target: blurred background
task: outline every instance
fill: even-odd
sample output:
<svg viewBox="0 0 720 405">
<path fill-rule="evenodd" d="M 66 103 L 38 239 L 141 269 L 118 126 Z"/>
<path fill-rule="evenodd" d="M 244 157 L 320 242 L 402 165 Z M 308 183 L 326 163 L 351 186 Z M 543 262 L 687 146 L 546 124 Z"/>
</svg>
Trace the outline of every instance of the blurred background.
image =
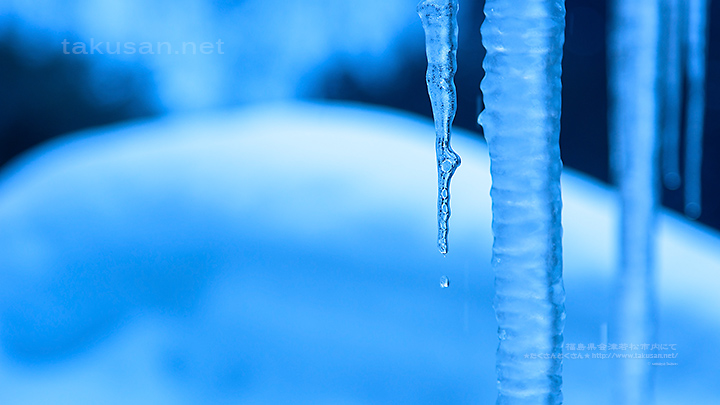
<svg viewBox="0 0 720 405">
<path fill-rule="evenodd" d="M 0 165 L 41 142 L 70 131 L 140 117 L 231 107 L 262 101 L 293 98 L 358 101 L 397 108 L 429 117 L 431 112 L 424 82 L 425 60 L 422 28 L 414 10 L 414 0 L 324 2 L 319 0 L 289 1 L 234 0 L 124 1 L 107 0 L 99 1 L 4 0 L 0 7 Z M 607 3 L 599 0 L 569 0 L 563 70 L 563 106 L 561 144 L 563 164 L 609 183 L 606 106 L 605 35 Z M 720 45 L 714 38 L 718 37 L 720 5 L 711 3 L 703 174 L 703 212 L 698 221 L 720 230 L 720 139 L 716 135 L 720 129 Z M 483 74 L 481 66 L 484 52 L 479 38 L 483 1 L 461 3 L 459 18 L 460 33 L 456 82 L 459 98 L 456 125 L 482 135 L 476 121 L 483 104 L 478 87 Z M 663 191 L 662 204 L 678 211 L 682 206 L 682 188 Z M 192 42 L 196 48 L 206 41 L 214 45 L 207 54 L 182 48 L 183 42 Z M 152 47 L 140 49 L 144 41 Z M 73 48 L 79 41 L 85 48 Z"/>
<path fill-rule="evenodd" d="M 483 107 L 479 87 L 484 53 L 479 36 L 483 2 L 460 1 L 455 148 L 464 159 L 453 183 L 450 254 L 445 259 L 435 249 L 435 167 L 430 105 L 426 89 L 424 36 L 414 0 L 0 0 L 0 350 L 0 403 L 84 403 L 436 404 L 488 403 L 495 398 L 494 358 L 497 336 L 492 301 L 489 169 L 477 116 Z M 608 164 L 605 32 L 607 3 L 594 0 L 568 0 L 563 76 L 562 158 L 571 173 L 563 179 L 567 308 L 566 343 L 600 343 L 606 339 L 616 248 L 616 218 Z M 720 3 L 711 3 L 703 171 L 703 211 L 697 223 L 688 224 L 678 215 L 661 215 L 658 234 L 660 342 L 679 345 L 680 365 L 657 370 L 658 404 L 716 404 L 720 337 L 717 291 L 720 266 L 720 230 L 720 43 Z M 567 403 L 610 403 L 611 361 L 565 362 Z M 683 188 L 663 191 L 663 205 L 680 213 Z M 450 277 L 450 288 L 438 286 L 442 275 Z M 310 104 L 272 104 L 302 100 Z"/>
</svg>

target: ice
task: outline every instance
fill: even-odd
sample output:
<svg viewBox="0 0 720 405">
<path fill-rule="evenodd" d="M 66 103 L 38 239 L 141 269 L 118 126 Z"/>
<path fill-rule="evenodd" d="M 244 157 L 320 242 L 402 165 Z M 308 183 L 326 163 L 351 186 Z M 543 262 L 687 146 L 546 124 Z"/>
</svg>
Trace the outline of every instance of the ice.
<svg viewBox="0 0 720 405">
<path fill-rule="evenodd" d="M 485 20 L 481 28 L 483 44 L 487 51 L 483 64 L 486 73 L 481 85 L 486 109 L 480 114 L 479 123 L 483 126 L 491 160 L 492 185 L 491 190 L 494 240 L 492 264 L 495 274 L 495 295 L 494 306 L 498 323 L 499 344 L 497 352 L 498 404 L 562 404 L 562 348 L 565 314 L 564 305 L 565 295 L 562 278 L 562 242 L 560 177 L 562 168 L 559 145 L 561 102 L 561 65 L 565 23 L 564 1 L 532 1 L 519 3 L 505 0 L 488 0 L 485 4 Z"/>
<path fill-rule="evenodd" d="M 662 180 L 666 187 L 673 190 L 678 189 L 681 183 L 679 163 L 681 124 L 681 109 L 685 108 L 685 149 L 684 182 L 685 214 L 695 220 L 701 215 L 701 184 L 702 152 L 705 106 L 705 73 L 708 26 L 707 17 L 709 8 L 707 0 L 670 0 L 662 3 L 662 17 L 666 30 L 661 38 L 662 70 L 661 132 L 662 136 Z M 682 93 L 684 78 L 686 86 L 686 93 Z M 684 97 L 687 102 L 683 104 Z"/>
<path fill-rule="evenodd" d="M 682 57 L 683 45 L 685 40 L 684 29 L 684 7 L 680 6 L 685 4 L 684 0 L 669 0 L 662 3 L 663 20 L 666 30 L 662 38 L 663 44 L 662 51 L 664 75 L 662 86 L 662 105 L 663 113 L 661 118 L 662 144 L 662 160 L 663 184 L 669 189 L 674 190 L 679 188 L 681 183 L 679 164 L 679 146 L 681 126 L 681 114 L 683 102 L 682 89 L 683 70 Z"/>
<path fill-rule="evenodd" d="M 655 301 L 656 213 L 659 189 L 657 148 L 658 122 L 658 98 L 657 87 L 659 51 L 658 46 L 660 22 L 659 3 L 652 1 L 630 2 L 619 0 L 613 2 L 608 43 L 609 125 L 613 175 L 619 189 L 620 215 L 619 261 L 616 276 L 614 298 L 614 321 L 609 325 L 610 341 L 638 344 L 655 342 Z M 616 362 L 615 404 L 652 404 L 651 365 L 639 359 Z"/>
<path fill-rule="evenodd" d="M 435 122 L 436 138 L 436 154 L 438 169 L 438 246 L 441 253 L 446 254 L 448 250 L 448 223 L 450 215 L 450 181 L 461 161 L 460 157 L 452 149 L 450 145 L 452 122 L 455 116 L 457 99 L 454 77 L 456 70 L 456 56 L 458 40 L 458 31 L 457 20 L 458 4 L 456 0 L 426 0 L 418 4 L 417 10 L 422 20 L 426 38 L 426 49 L 428 64 L 426 79 Z"/>
<path fill-rule="evenodd" d="M 694 219 L 699 217 L 701 213 L 701 186 L 702 144 L 704 123 L 705 101 L 705 72 L 708 0 L 687 0 L 688 13 L 687 36 L 687 74 L 688 94 L 686 110 L 686 125 L 685 192 L 685 212 L 687 216 Z"/>
</svg>

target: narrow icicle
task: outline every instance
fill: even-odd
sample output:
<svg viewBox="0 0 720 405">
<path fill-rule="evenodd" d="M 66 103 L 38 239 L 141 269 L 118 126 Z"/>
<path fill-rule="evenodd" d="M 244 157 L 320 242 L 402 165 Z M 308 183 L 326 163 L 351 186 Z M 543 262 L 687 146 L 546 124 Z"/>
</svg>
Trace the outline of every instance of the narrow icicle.
<svg viewBox="0 0 720 405">
<path fill-rule="evenodd" d="M 633 345 L 628 354 L 642 354 L 644 345 L 655 343 L 655 271 L 654 267 L 656 223 L 656 208 L 658 204 L 659 179 L 658 144 L 658 93 L 657 89 L 660 21 L 658 0 L 614 0 L 611 4 L 611 17 L 608 42 L 608 67 L 609 125 L 613 174 L 619 189 L 620 209 L 620 239 L 619 260 L 614 289 L 613 319 L 609 329 L 611 342 Z M 653 403 L 651 367 L 646 359 L 621 359 L 613 364 L 617 369 L 614 378 L 616 399 L 612 403 L 620 405 L 648 405 Z"/>
<path fill-rule="evenodd" d="M 446 254 L 448 250 L 448 223 L 450 215 L 450 180 L 461 161 L 459 156 L 453 151 L 450 145 L 452 122 L 455 116 L 457 99 L 454 78 L 456 70 L 456 56 L 458 37 L 457 17 L 458 5 L 457 0 L 424 0 L 416 8 L 421 18 L 425 32 L 428 64 L 426 79 L 434 117 L 436 134 L 436 153 L 438 173 L 438 247 L 441 253 Z"/>
<path fill-rule="evenodd" d="M 495 291 L 494 306 L 498 323 L 499 343 L 497 351 L 498 404 L 562 404 L 562 349 L 565 314 L 564 305 L 565 296 L 562 278 L 561 173 L 562 167 L 559 144 L 561 103 L 561 67 L 565 22 L 564 0 L 530 0 L 519 2 L 504 0 L 486 0 L 484 10 L 486 17 L 481 28 L 483 44 L 487 52 L 482 66 L 486 72 L 481 84 L 485 107 L 479 118 L 487 141 L 491 160 L 493 229 L 494 236 L 492 265 L 495 275 Z"/>
<path fill-rule="evenodd" d="M 664 74 L 662 85 L 662 112 L 661 117 L 662 161 L 663 183 L 668 189 L 675 190 L 679 188 L 681 183 L 679 157 L 679 145 L 681 129 L 682 101 L 683 60 L 685 36 L 685 21 L 684 14 L 686 0 L 668 0 L 661 3 L 664 24 L 666 31 L 661 38 L 663 42 L 662 51 Z"/>
<path fill-rule="evenodd" d="M 694 219 L 699 217 L 701 213 L 701 182 L 702 146 L 705 106 L 705 70 L 708 0 L 687 0 L 688 7 L 687 58 L 687 70 L 688 94 L 686 116 L 686 147 L 685 170 L 685 214 Z"/>
</svg>

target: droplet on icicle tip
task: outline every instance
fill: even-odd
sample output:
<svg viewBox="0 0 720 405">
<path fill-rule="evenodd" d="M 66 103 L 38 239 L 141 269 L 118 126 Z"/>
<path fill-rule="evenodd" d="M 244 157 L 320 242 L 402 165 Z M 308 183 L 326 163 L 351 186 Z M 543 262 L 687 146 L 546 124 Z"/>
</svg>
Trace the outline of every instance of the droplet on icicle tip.
<svg viewBox="0 0 720 405">
<path fill-rule="evenodd" d="M 450 284 L 450 282 L 447 276 L 442 276 L 440 279 L 440 284 L 441 288 L 448 288 Z"/>
</svg>

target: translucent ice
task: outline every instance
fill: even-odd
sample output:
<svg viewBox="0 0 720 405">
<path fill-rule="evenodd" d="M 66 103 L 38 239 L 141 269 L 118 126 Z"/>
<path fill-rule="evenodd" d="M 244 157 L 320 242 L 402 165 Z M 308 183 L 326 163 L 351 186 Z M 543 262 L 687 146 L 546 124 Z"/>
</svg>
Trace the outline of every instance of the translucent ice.
<svg viewBox="0 0 720 405">
<path fill-rule="evenodd" d="M 426 79 L 434 117 L 436 134 L 436 154 L 438 170 L 438 247 L 441 253 L 445 254 L 448 250 L 448 222 L 450 215 L 450 180 L 461 161 L 459 156 L 452 150 L 450 143 L 452 122 L 455 116 L 457 99 L 454 78 L 456 70 L 456 55 L 458 39 L 457 14 L 458 8 L 457 0 L 425 0 L 418 4 L 417 11 L 421 18 L 425 32 L 428 64 Z"/>
<path fill-rule="evenodd" d="M 669 189 L 674 190 L 679 188 L 681 183 L 679 164 L 679 144 L 681 128 L 681 115 L 683 96 L 682 89 L 683 71 L 682 56 L 685 37 L 684 33 L 685 7 L 680 6 L 685 4 L 685 0 L 668 0 L 662 3 L 662 15 L 665 31 L 662 37 L 662 59 L 663 79 L 661 88 L 662 94 L 661 136 L 662 140 L 662 160 L 663 184 Z"/>
<path fill-rule="evenodd" d="M 562 276 L 562 243 L 560 174 L 562 167 L 559 145 L 561 103 L 561 65 L 565 23 L 565 8 L 563 0 L 533 0 L 521 2 L 502 0 L 487 0 L 484 9 L 486 17 L 481 28 L 483 44 L 487 51 L 483 64 L 486 73 L 481 85 L 486 109 L 480 114 L 479 122 L 483 127 L 491 158 L 493 229 L 494 236 L 492 264 L 495 274 L 495 310 L 498 323 L 499 343 L 497 352 L 498 404 L 562 404 L 562 333 L 565 319 L 564 304 L 565 297 Z"/>
<path fill-rule="evenodd" d="M 692 218 L 699 218 L 701 211 L 701 182 L 702 146 L 705 106 L 705 72 L 708 0 L 687 0 L 688 11 L 687 38 L 687 73 L 688 93 L 686 111 L 686 147 L 685 170 L 685 214 Z"/>
<path fill-rule="evenodd" d="M 655 302 L 654 298 L 656 214 L 659 187 L 657 154 L 658 114 L 659 110 L 657 88 L 659 49 L 658 45 L 660 24 L 659 3 L 653 0 L 631 1 L 617 0 L 612 3 L 608 42 L 609 126 L 613 174 L 619 190 L 621 214 L 620 223 L 620 251 L 614 298 L 614 321 L 609 328 L 611 341 L 639 344 L 655 342 Z M 616 398 L 614 403 L 626 405 L 651 404 L 651 371 L 648 362 L 638 359 L 616 362 Z"/>
</svg>

